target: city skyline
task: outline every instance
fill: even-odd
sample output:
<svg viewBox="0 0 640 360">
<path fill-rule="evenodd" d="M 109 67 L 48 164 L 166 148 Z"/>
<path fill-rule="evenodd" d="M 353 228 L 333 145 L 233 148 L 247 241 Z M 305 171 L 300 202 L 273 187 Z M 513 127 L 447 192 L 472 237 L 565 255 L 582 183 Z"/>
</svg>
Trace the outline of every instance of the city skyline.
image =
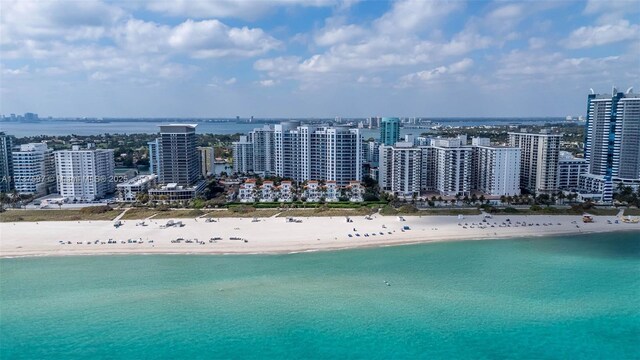
<svg viewBox="0 0 640 360">
<path fill-rule="evenodd" d="M 500 2 L 432 2 L 420 1 L 366 2 L 325 0 L 291 1 L 255 2 L 155 2 L 87 1 L 69 6 L 69 2 L 3 1 L 0 22 L 3 31 L 2 42 L 0 114 L 32 112 L 55 117 L 244 117 L 364 117 L 368 116 L 515 117 L 576 116 L 586 114 L 585 97 L 591 87 L 598 93 L 607 93 L 613 85 L 623 92 L 640 80 L 637 58 L 640 48 L 638 9 L 634 1 L 544 2 L 540 3 Z"/>
</svg>

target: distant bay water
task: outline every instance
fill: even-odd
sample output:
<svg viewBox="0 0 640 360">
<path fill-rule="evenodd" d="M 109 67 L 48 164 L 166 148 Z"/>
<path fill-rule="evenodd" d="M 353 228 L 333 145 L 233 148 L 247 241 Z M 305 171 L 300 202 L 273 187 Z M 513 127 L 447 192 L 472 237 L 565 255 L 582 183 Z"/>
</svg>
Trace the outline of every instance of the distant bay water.
<svg viewBox="0 0 640 360">
<path fill-rule="evenodd" d="M 267 358 L 458 359 L 640 359 L 640 238 L 638 232 L 508 240 L 455 242 L 342 251 L 278 255 L 183 256 L 175 255 L 102 256 L 0 259 L 0 359 L 158 359 Z"/>
<path fill-rule="evenodd" d="M 168 121 L 160 120 L 156 122 L 150 121 L 123 121 L 101 122 L 91 122 L 60 120 L 45 120 L 38 122 L 0 122 L 0 131 L 18 137 L 41 135 L 60 136 L 73 134 L 80 135 L 97 135 L 107 133 L 131 134 L 136 133 L 155 133 L 159 131 L 158 125 L 173 122 L 198 123 L 197 132 L 202 133 L 224 134 L 247 133 L 254 128 L 263 126 L 263 123 L 233 122 L 195 122 L 187 120 L 180 120 Z M 453 118 L 444 118 L 442 119 L 433 119 L 433 123 L 440 123 L 444 125 L 459 126 L 530 124 L 558 123 L 563 122 L 564 118 L 500 118 L 496 119 L 480 118 L 463 119 Z M 425 131 L 424 129 L 414 129 L 404 128 L 400 130 L 402 135 L 413 134 L 417 135 Z M 377 137 L 378 129 L 362 129 L 364 137 Z"/>
</svg>

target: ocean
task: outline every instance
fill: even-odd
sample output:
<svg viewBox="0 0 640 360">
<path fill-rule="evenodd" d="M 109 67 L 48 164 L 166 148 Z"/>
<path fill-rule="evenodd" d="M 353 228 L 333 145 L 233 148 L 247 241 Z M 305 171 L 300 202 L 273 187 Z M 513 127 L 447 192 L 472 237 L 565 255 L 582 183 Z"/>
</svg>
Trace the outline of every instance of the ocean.
<svg viewBox="0 0 640 360">
<path fill-rule="evenodd" d="M 210 359 L 215 358 L 270 359 L 299 358 L 422 359 L 640 359 L 640 238 L 636 232 L 490 241 L 453 242 L 353 250 L 276 255 L 145 255 L 0 259 L 0 359 Z"/>
<path fill-rule="evenodd" d="M 0 122 L 0 131 L 18 137 L 33 136 L 45 134 L 51 136 L 63 136 L 72 134 L 85 136 L 109 133 L 129 134 L 138 133 L 155 133 L 159 131 L 158 125 L 172 122 L 168 120 L 148 121 L 117 121 L 105 123 L 60 120 L 29 122 Z M 565 118 L 499 118 L 495 119 L 481 118 L 464 119 L 450 118 L 433 119 L 434 123 L 453 126 L 503 125 L 516 124 L 529 124 L 542 125 L 546 123 L 559 123 L 564 122 Z M 197 133 L 227 134 L 246 133 L 257 127 L 262 127 L 264 123 L 230 122 L 195 122 L 198 126 Z M 362 129 L 364 138 L 377 137 L 379 133 L 379 129 Z M 410 134 L 418 135 L 427 130 L 419 129 L 401 128 L 401 135 Z M 191 123 L 190 120 L 174 120 L 173 122 Z"/>
</svg>

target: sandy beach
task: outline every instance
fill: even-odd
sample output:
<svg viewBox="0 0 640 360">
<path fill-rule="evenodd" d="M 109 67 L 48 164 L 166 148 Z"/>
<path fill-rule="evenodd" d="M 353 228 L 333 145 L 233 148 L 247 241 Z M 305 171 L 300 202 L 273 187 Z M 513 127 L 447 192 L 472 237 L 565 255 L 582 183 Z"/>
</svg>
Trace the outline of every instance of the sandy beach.
<svg viewBox="0 0 640 360">
<path fill-rule="evenodd" d="M 202 219 L 180 219 L 185 226 L 179 227 L 165 227 L 168 220 L 147 219 L 144 226 L 139 223 L 143 220 L 125 220 L 117 229 L 111 221 L 20 222 L 0 224 L 0 257 L 41 256 L 162 253 L 169 254 L 221 254 L 284 253 L 435 242 L 442 241 L 495 239 L 552 235 L 620 231 L 640 231 L 640 224 L 616 223 L 616 216 L 594 216 L 594 223 L 582 223 L 582 216 L 544 216 L 540 215 L 496 216 L 485 220 L 482 215 L 466 216 L 462 220 L 455 216 L 405 216 L 403 221 L 398 217 L 374 215 L 369 219 L 362 217 L 352 217 L 350 223 L 343 217 L 309 217 L 297 218 L 298 222 L 289 222 L 283 217 L 264 218 L 257 221 L 247 218 L 223 218 L 210 223 Z M 184 240 L 176 242 L 179 237 Z"/>
</svg>

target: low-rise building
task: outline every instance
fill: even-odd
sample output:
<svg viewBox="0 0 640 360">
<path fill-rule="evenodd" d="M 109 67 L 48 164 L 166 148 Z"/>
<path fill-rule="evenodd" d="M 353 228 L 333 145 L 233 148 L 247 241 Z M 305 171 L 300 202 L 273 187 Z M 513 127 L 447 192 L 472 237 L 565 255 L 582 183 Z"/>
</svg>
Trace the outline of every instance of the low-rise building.
<svg viewBox="0 0 640 360">
<path fill-rule="evenodd" d="M 364 201 L 363 196 L 364 196 L 364 192 L 365 190 L 363 185 L 358 181 L 351 181 L 347 187 L 347 191 L 349 199 L 349 201 L 354 202 L 360 202 Z"/>
<path fill-rule="evenodd" d="M 255 202 L 256 198 L 256 183 L 254 179 L 248 179 L 244 183 L 240 185 L 238 193 L 238 201 L 245 203 L 251 203 Z"/>
<path fill-rule="evenodd" d="M 320 201 L 323 196 L 324 195 L 322 190 L 321 189 L 319 182 L 314 180 L 310 180 L 312 181 L 308 181 L 307 185 L 306 185 L 304 193 L 304 197 L 306 198 L 306 202 L 320 202 Z"/>
<path fill-rule="evenodd" d="M 294 198 L 294 191 L 293 186 L 291 181 L 282 181 L 279 187 L 279 201 L 284 202 L 292 202 Z"/>
<path fill-rule="evenodd" d="M 260 194 L 261 196 L 259 201 L 262 202 L 273 202 L 277 196 L 275 187 L 273 181 L 264 181 L 261 187 L 260 188 Z"/>
<path fill-rule="evenodd" d="M 116 187 L 117 196 L 119 201 L 129 202 L 136 201 L 139 194 L 144 193 L 148 193 L 151 188 L 155 186 L 157 177 L 155 174 L 151 174 L 147 175 L 140 175 L 131 179 L 130 179 L 125 182 L 117 184 Z"/>
<path fill-rule="evenodd" d="M 325 187 L 325 201 L 328 202 L 335 202 L 339 201 L 340 191 L 339 187 L 335 181 L 327 181 Z"/>
<path fill-rule="evenodd" d="M 179 185 L 176 183 L 171 183 L 154 188 L 149 189 L 149 194 L 150 200 L 163 203 L 170 202 L 188 201 L 196 197 L 199 193 L 203 191 L 206 186 L 206 181 L 201 181 L 192 186 L 187 186 Z"/>
</svg>

